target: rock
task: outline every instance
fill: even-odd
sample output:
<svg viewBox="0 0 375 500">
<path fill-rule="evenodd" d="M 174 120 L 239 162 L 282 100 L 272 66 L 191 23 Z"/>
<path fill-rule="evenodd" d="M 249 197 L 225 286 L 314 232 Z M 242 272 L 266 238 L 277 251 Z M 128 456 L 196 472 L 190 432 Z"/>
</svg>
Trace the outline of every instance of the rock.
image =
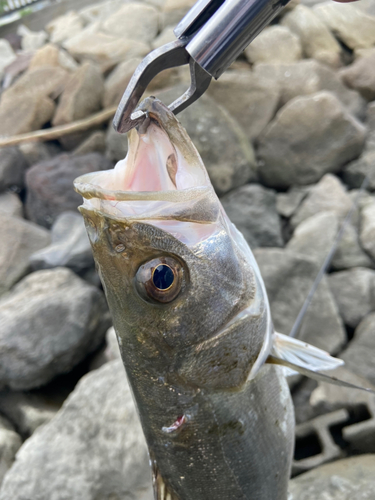
<svg viewBox="0 0 375 500">
<path fill-rule="evenodd" d="M 362 249 L 359 243 L 358 233 L 354 226 L 351 223 L 347 224 L 334 256 L 331 263 L 331 268 L 335 270 L 342 270 L 357 267 L 374 267 L 374 264 L 366 253 Z"/>
<path fill-rule="evenodd" d="M 375 477 L 373 473 L 375 462 L 375 455 L 368 454 L 349 458 L 326 464 L 303 474 L 291 480 L 289 484 L 289 495 L 288 500 L 361 500 L 370 499 L 375 487 Z"/>
<path fill-rule="evenodd" d="M 93 500 L 108 498 L 149 500 L 153 499 L 148 456 L 142 432 L 121 361 L 113 361 L 83 377 L 56 417 L 30 438 L 18 453 L 16 461 L 4 482 L 0 495 L 0 500 L 22 500 L 28 498 L 63 500 Z"/>
<path fill-rule="evenodd" d="M 79 10 L 79 14 L 85 25 L 91 24 L 97 21 L 103 21 L 111 15 L 123 5 L 123 0 L 108 0 L 103 2 L 92 4 Z"/>
<path fill-rule="evenodd" d="M 335 36 L 351 49 L 369 48 L 375 44 L 375 17 L 367 14 L 353 5 L 329 2 L 324 2 L 312 8 L 316 14 L 326 25 L 331 30 Z"/>
<path fill-rule="evenodd" d="M 173 26 L 177 25 L 180 21 L 195 3 L 195 0 L 165 0 L 163 6 L 163 27 L 169 26 Z"/>
<path fill-rule="evenodd" d="M 303 200 L 307 195 L 309 191 L 309 187 L 301 187 L 297 186 L 289 189 L 287 193 L 278 193 L 277 196 L 276 206 L 278 213 L 282 216 L 286 218 L 290 218 L 295 212 L 298 208 Z"/>
<path fill-rule="evenodd" d="M 81 196 L 74 192 L 73 186 L 73 182 L 75 178 L 86 173 L 101 170 L 105 170 L 111 168 L 112 164 L 108 159 L 97 153 L 80 156 L 70 156 L 67 154 L 60 155 L 48 160 L 35 165 L 27 171 L 26 180 L 27 187 L 26 210 L 29 218 L 40 225 L 50 227 L 59 214 L 68 210 L 76 210 L 82 201 Z"/>
<path fill-rule="evenodd" d="M 14 99 L 22 99 L 27 100 L 35 96 L 39 96 L 45 98 L 50 97 L 54 99 L 60 95 L 65 86 L 69 76 L 65 70 L 59 67 L 47 66 L 37 67 L 27 71 L 8 89 L 4 91 L 1 97 L 1 105 Z"/>
<path fill-rule="evenodd" d="M 160 47 L 168 43 L 173 42 L 176 38 L 174 34 L 174 26 L 166 26 L 163 30 L 151 43 L 152 49 L 155 49 Z"/>
<path fill-rule="evenodd" d="M 10 430 L 14 431 L 14 427 L 12 423 L 4 417 L 1 414 L 0 417 L 0 429 L 3 429 Z"/>
<path fill-rule="evenodd" d="M 0 40 L 0 77 L 4 76 L 3 75 L 4 69 L 14 61 L 15 61 L 17 57 L 8 41 L 2 38 Z"/>
<path fill-rule="evenodd" d="M 121 356 L 118 342 L 115 330 L 112 326 L 108 330 L 106 334 L 106 344 L 104 348 L 96 355 L 90 364 L 90 369 L 96 369 L 100 368 L 103 364 L 117 359 L 121 360 Z"/>
<path fill-rule="evenodd" d="M 23 206 L 21 201 L 19 197 L 16 193 L 9 191 L 0 194 L 0 212 L 8 216 L 13 216 L 23 218 Z"/>
<path fill-rule="evenodd" d="M 142 60 L 139 58 L 132 58 L 134 59 L 127 60 L 117 66 L 105 80 L 104 89 L 103 106 L 104 108 L 116 105 L 118 105 L 125 90 L 138 65 Z"/>
<path fill-rule="evenodd" d="M 68 71 L 75 71 L 78 67 L 77 62 L 65 51 L 50 43 L 48 43 L 35 52 L 31 60 L 29 67 L 30 70 L 37 67 L 48 66 L 60 67 Z"/>
<path fill-rule="evenodd" d="M 370 102 L 367 108 L 367 124 L 370 131 L 375 131 L 375 101 L 371 103 Z"/>
<path fill-rule="evenodd" d="M 83 27 L 83 22 L 80 16 L 74 11 L 71 11 L 66 14 L 56 18 L 48 24 L 47 23 L 46 29 L 50 36 L 50 41 L 53 43 L 61 43 L 70 38 L 76 35 L 82 31 Z"/>
<path fill-rule="evenodd" d="M 287 245 L 287 249 L 293 252 L 315 259 L 320 266 L 323 264 L 333 244 L 339 228 L 339 220 L 332 212 L 321 212 L 302 221 L 296 228 L 292 237 Z"/>
<path fill-rule="evenodd" d="M 354 188 L 360 188 L 363 182 L 366 177 L 368 178 L 368 189 L 375 191 L 375 176 L 373 175 L 375 162 L 375 148 L 374 150 L 364 151 L 362 155 L 358 159 L 351 162 L 344 167 L 343 172 L 343 180 L 349 187 Z"/>
<path fill-rule="evenodd" d="M 355 268 L 348 270 L 330 274 L 328 278 L 329 285 L 339 309 L 341 315 L 346 325 L 352 328 L 356 328 L 361 321 L 371 312 L 375 311 L 375 271 L 364 268 Z"/>
<path fill-rule="evenodd" d="M 41 142 L 27 142 L 19 145 L 19 149 L 25 158 L 28 168 L 41 161 L 47 160 L 51 158 L 55 154 L 59 151 L 57 146 L 54 144 L 48 144 Z"/>
<path fill-rule="evenodd" d="M 67 268 L 57 268 L 50 270 L 37 271 L 28 276 L 16 285 L 12 291 L 0 300 L 0 360 L 0 383 L 13 389 L 31 389 L 45 384 L 59 374 L 68 372 L 86 356 L 100 345 L 110 324 L 109 314 L 103 294 L 97 289 L 79 278 Z"/>
<path fill-rule="evenodd" d="M 258 155 L 261 161 L 259 168 L 260 179 L 268 186 L 283 189 L 295 184 L 302 185 L 317 182 L 326 172 L 337 172 L 347 162 L 359 156 L 363 148 L 367 131 L 364 126 L 349 114 L 337 98 L 331 92 L 322 92 L 309 96 L 296 98 L 286 104 L 277 114 L 275 119 L 268 125 L 259 141 Z"/>
<path fill-rule="evenodd" d="M 55 105 L 53 101 L 49 98 L 38 95 L 34 95 L 25 98 L 21 96 L 9 99 L 0 103 L 0 136 L 8 136 L 21 134 L 37 130 L 50 121 L 54 113 Z"/>
<path fill-rule="evenodd" d="M 50 236 L 48 231 L 18 217 L 12 217 L 0 211 L 0 295 L 4 294 L 8 290 L 29 271 L 29 258 L 32 253 L 46 246 L 50 243 Z"/>
<path fill-rule="evenodd" d="M 280 220 L 276 210 L 276 196 L 274 191 L 263 187 L 257 184 L 248 184 L 232 191 L 221 199 L 224 209 L 231 220 L 242 233 L 252 249 L 259 247 L 283 247 L 283 242 Z"/>
<path fill-rule="evenodd" d="M 72 56 L 80 62 L 90 61 L 98 65 L 103 73 L 111 69 L 119 63 L 132 58 L 138 57 L 143 58 L 149 51 L 149 45 L 144 43 L 133 40 L 127 40 L 103 33 L 97 32 L 86 31 L 87 29 L 65 42 L 64 46 Z"/>
<path fill-rule="evenodd" d="M 100 130 L 95 131 L 76 148 L 73 152 L 73 154 L 78 156 L 81 155 L 85 155 L 90 153 L 95 152 L 103 154 L 105 153 L 106 145 L 105 140 L 106 136 L 104 132 Z"/>
<path fill-rule="evenodd" d="M 314 60 L 303 60 L 292 64 L 260 64 L 254 67 L 254 71 L 257 76 L 269 80 L 273 84 L 278 86 L 280 93 L 280 98 L 279 107 L 285 104 L 292 99 L 298 96 L 310 95 L 323 90 L 330 91 L 343 103 L 350 113 L 361 119 L 364 119 L 366 103 L 362 97 L 355 91 L 348 89 L 343 83 L 338 74 L 326 65 Z"/>
<path fill-rule="evenodd" d="M 290 31 L 299 37 L 305 57 L 315 59 L 323 63 L 336 68 L 341 65 L 341 48 L 339 44 L 327 27 L 313 11 L 304 5 L 298 5 L 282 18 L 281 24 L 288 27 Z"/>
<path fill-rule="evenodd" d="M 362 246 L 367 253 L 375 260 L 375 200 L 371 203 L 370 203 L 364 207 L 361 212 L 360 233 L 360 239 Z"/>
<path fill-rule="evenodd" d="M 302 53 L 302 49 L 300 40 L 298 36 L 290 31 L 286 26 L 275 25 L 265 29 L 257 36 L 245 50 L 245 54 L 248 60 L 252 63 L 290 63 L 301 59 Z"/>
<path fill-rule="evenodd" d="M 373 49 L 372 54 L 366 57 L 360 58 L 351 65 L 341 70 L 340 75 L 347 86 L 358 91 L 366 100 L 370 101 L 375 100 L 375 49 Z"/>
<path fill-rule="evenodd" d="M 272 317 L 276 331 L 286 334 L 289 334 L 300 310 L 318 273 L 320 267 L 316 261 L 288 250 L 272 248 L 257 248 L 254 253 L 264 280 L 270 302 Z M 332 353 L 337 353 L 345 343 L 346 337 L 344 327 L 325 277 L 324 277 L 317 289 L 311 304 L 308 309 L 297 337 L 302 340 Z"/>
<path fill-rule="evenodd" d="M 14 461 L 15 456 L 22 443 L 20 436 L 16 432 L 2 428 L 0 428 L 0 488 L 3 481 L 4 477 L 6 473 L 11 467 Z"/>
<path fill-rule="evenodd" d="M 84 64 L 70 77 L 62 94 L 52 122 L 54 126 L 70 123 L 76 120 L 82 119 L 100 110 L 102 98 L 104 91 L 104 82 L 100 71 L 92 63 L 88 62 Z"/>
<path fill-rule="evenodd" d="M 18 147 L 12 146 L 14 147 L 0 148 L 0 192 L 10 188 L 17 190 L 21 190 L 24 186 L 24 178 L 26 169 L 28 165 L 23 155 L 20 151 Z"/>
<path fill-rule="evenodd" d="M 280 94 L 276 84 L 269 79 L 263 78 L 249 71 L 230 71 L 223 74 L 218 81 L 213 81 L 208 90 L 208 94 L 214 98 L 216 102 L 225 108 L 239 123 L 242 127 L 248 138 L 252 141 L 258 138 L 261 133 L 274 116 L 277 108 Z"/>
<path fill-rule="evenodd" d="M 32 254 L 30 258 L 30 262 L 34 270 L 47 269 L 63 266 L 71 269 L 77 273 L 82 272 L 89 268 L 94 266 L 90 242 L 87 235 L 83 219 L 79 213 L 73 212 L 64 212 L 58 216 L 53 225 L 51 231 L 51 244 L 48 246 Z"/>
<path fill-rule="evenodd" d="M 46 32 L 42 30 L 37 32 L 32 31 L 24 25 L 20 25 L 17 30 L 17 34 L 22 37 L 21 43 L 21 47 L 23 51 L 30 52 L 34 51 L 38 49 L 44 45 L 48 38 L 48 36 Z"/>
<path fill-rule="evenodd" d="M 33 392 L 4 391 L 0 392 L 0 410 L 14 425 L 23 438 L 26 439 L 31 436 L 38 427 L 50 421 L 56 414 L 60 406 L 55 404 L 50 398 L 43 397 L 34 390 Z"/>
<path fill-rule="evenodd" d="M 373 384 L 375 384 L 375 360 L 373 354 L 375 347 L 374 333 L 375 323 L 375 313 L 372 313 L 365 317 L 356 329 L 352 340 L 347 348 L 340 356 L 345 362 L 346 367 L 359 375 L 368 379 Z"/>
<path fill-rule="evenodd" d="M 326 211 L 335 214 L 341 220 L 345 217 L 352 206 L 352 201 L 342 184 L 336 176 L 327 173 L 320 181 L 320 182 L 311 188 L 308 194 L 291 220 L 292 225 L 295 227 L 304 220 L 320 212 Z"/>
<path fill-rule="evenodd" d="M 125 134 L 120 134 L 113 129 L 112 123 L 110 123 L 107 130 L 106 137 L 106 155 L 111 161 L 116 162 L 125 158 L 128 150 L 128 143 L 127 138 Z"/>
<path fill-rule="evenodd" d="M 255 158 L 253 149 L 239 125 L 225 110 L 214 102 L 210 97 L 203 95 L 198 102 L 190 106 L 178 115 L 179 119 L 199 152 L 210 176 L 213 185 L 217 193 L 220 195 L 255 179 Z M 164 102 L 172 102 L 186 90 L 185 86 L 179 86 L 161 92 L 156 95 Z"/>
<path fill-rule="evenodd" d="M 145 43 L 150 43 L 157 35 L 159 28 L 159 15 L 158 10 L 146 3 L 132 2 L 124 5 L 103 22 L 103 30 L 109 34 L 122 38 L 133 40 Z"/>
</svg>

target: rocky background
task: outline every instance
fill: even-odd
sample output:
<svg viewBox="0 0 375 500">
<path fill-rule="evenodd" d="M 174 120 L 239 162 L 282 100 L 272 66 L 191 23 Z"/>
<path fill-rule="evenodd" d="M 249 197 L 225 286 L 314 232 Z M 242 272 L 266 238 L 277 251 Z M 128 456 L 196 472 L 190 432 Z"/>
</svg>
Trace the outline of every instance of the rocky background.
<svg viewBox="0 0 375 500">
<path fill-rule="evenodd" d="M 254 251 L 267 286 L 276 330 L 288 334 L 320 267 L 366 176 L 369 181 L 338 248 L 327 275 L 323 278 L 297 336 L 344 359 L 347 366 L 336 373 L 343 379 L 368 387 L 375 386 L 375 1 L 365 0 L 354 4 L 318 3 L 313 0 L 292 1 L 282 15 L 254 41 L 218 82 L 213 82 L 206 95 L 179 116 L 201 154 L 228 215 L 245 236 Z M 73 190 L 72 180 L 83 173 L 110 168 L 127 153 L 126 138 L 114 132 L 108 119 L 101 125 L 47 142 L 24 142 L 0 151 L 0 500 L 152 500 L 151 481 L 146 449 L 121 362 L 104 295 L 97 276 L 83 222 L 76 209 L 81 199 Z M 0 105 L 0 136 L 6 137 L 74 122 L 116 105 L 140 59 L 152 49 L 173 40 L 172 28 L 195 1 L 189 0 L 151 0 L 145 3 L 110 0 L 56 18 L 41 31 L 33 32 L 24 26 L 0 41 L 0 72 L 3 84 Z M 290 381 L 296 409 L 296 448 L 289 500 L 355 500 L 375 498 L 375 396 L 296 377 Z M 188 74 L 186 68 L 167 70 L 155 79 L 149 91 L 169 103 L 187 88 Z"/>
</svg>

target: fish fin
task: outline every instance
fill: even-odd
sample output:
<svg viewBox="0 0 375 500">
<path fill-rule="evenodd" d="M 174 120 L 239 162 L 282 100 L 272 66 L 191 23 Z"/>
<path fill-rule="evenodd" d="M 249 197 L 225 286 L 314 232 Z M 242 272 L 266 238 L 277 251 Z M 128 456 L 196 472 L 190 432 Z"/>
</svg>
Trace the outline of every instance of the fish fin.
<svg viewBox="0 0 375 500">
<path fill-rule="evenodd" d="M 180 500 L 176 495 L 170 488 L 164 480 L 160 473 L 155 460 L 156 459 L 152 459 L 152 471 L 153 479 L 154 499 L 157 500 Z"/>
<path fill-rule="evenodd" d="M 343 360 L 333 357 L 327 352 L 300 340 L 275 332 L 274 342 L 271 354 L 275 357 L 291 363 L 301 368 L 305 368 L 312 371 L 325 371 L 334 369 L 344 364 Z"/>
<path fill-rule="evenodd" d="M 334 369 L 345 364 L 342 360 L 332 357 L 326 352 L 309 344 L 282 334 L 276 333 L 272 352 L 268 357 L 266 363 L 279 365 L 318 381 L 365 391 L 375 394 L 375 391 L 369 388 L 361 387 L 325 374 L 320 372 L 320 370 L 327 370 Z"/>
</svg>

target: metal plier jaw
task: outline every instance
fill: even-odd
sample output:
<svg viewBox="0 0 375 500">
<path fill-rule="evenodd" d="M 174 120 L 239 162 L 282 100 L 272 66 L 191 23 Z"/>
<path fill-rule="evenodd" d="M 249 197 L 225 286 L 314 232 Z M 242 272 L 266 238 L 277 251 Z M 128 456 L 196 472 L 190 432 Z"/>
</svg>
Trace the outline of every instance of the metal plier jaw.
<svg viewBox="0 0 375 500">
<path fill-rule="evenodd" d="M 271 21 L 285 6 L 290 0 L 198 0 L 174 30 L 177 40 L 154 50 L 144 58 L 135 71 L 121 100 L 115 115 L 113 123 L 115 130 L 121 133 L 125 133 L 134 127 L 138 127 L 147 117 L 146 113 L 136 108 L 147 86 L 156 75 L 165 69 L 190 64 L 191 83 L 189 89 L 168 107 L 177 114 L 198 99 L 207 89 L 213 76 L 216 80 L 239 55 L 244 49 Z"/>
</svg>

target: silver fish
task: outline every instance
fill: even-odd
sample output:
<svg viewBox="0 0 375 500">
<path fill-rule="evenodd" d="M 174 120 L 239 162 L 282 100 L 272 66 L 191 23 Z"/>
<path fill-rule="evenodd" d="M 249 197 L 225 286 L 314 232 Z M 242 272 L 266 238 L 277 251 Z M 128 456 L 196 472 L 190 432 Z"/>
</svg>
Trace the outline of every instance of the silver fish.
<svg viewBox="0 0 375 500">
<path fill-rule="evenodd" d="M 156 499 L 185 500 L 286 500 L 294 443 L 294 413 L 284 369 L 280 364 L 313 376 L 315 371 L 334 368 L 342 363 L 321 350 L 274 332 L 266 290 L 257 264 L 243 236 L 228 219 L 213 189 L 202 161 L 186 132 L 171 112 L 158 100 L 149 97 L 140 106 L 149 116 L 142 129 L 129 132 L 129 154 L 110 171 L 87 174 L 75 180 L 75 187 L 85 200 L 80 210 L 84 216 L 96 263 L 107 297 L 127 374 L 131 385 L 149 450 L 153 473 Z"/>
</svg>

